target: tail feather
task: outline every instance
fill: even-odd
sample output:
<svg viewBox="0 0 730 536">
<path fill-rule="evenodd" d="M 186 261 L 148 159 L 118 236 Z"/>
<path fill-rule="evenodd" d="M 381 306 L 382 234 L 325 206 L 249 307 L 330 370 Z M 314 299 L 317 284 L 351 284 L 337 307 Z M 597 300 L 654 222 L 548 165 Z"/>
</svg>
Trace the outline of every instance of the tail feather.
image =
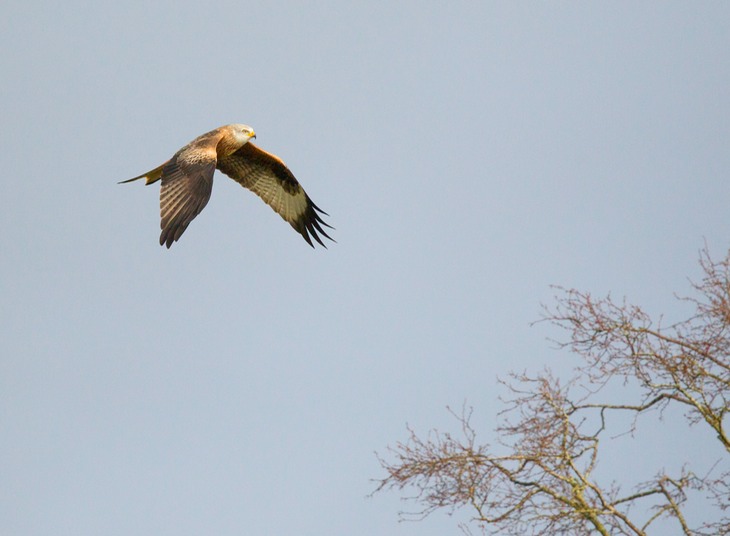
<svg viewBox="0 0 730 536">
<path fill-rule="evenodd" d="M 158 167 L 141 175 L 127 180 L 121 181 L 118 184 L 128 183 L 134 181 L 144 178 L 145 180 L 145 185 L 148 185 L 160 180 L 162 173 L 163 167 L 168 163 L 166 162 Z"/>
</svg>

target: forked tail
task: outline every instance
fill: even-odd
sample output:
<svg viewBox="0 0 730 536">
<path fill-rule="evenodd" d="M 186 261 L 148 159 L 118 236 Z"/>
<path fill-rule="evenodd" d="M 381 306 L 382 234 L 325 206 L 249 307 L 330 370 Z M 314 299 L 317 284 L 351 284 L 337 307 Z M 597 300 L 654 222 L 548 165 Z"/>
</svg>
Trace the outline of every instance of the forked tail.
<svg viewBox="0 0 730 536">
<path fill-rule="evenodd" d="M 163 167 L 168 163 L 166 162 L 158 167 L 141 175 L 127 180 L 121 181 L 118 184 L 128 183 L 134 181 L 144 178 L 145 180 L 145 185 L 148 185 L 160 180 L 162 173 Z"/>
</svg>

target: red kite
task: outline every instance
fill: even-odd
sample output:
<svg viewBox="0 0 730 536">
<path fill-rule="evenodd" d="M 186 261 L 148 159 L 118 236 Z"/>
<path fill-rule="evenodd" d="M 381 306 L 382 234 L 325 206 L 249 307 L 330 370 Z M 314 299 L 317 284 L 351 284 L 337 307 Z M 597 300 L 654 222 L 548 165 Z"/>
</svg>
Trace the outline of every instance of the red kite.
<svg viewBox="0 0 730 536">
<path fill-rule="evenodd" d="M 249 125 L 232 124 L 218 128 L 198 137 L 175 153 L 172 158 L 158 167 L 142 175 L 122 182 L 126 183 L 144 178 L 146 186 L 161 179 L 160 200 L 161 228 L 160 245 L 170 246 L 179 239 L 190 223 L 204 208 L 211 196 L 213 175 L 216 168 L 256 194 L 296 230 L 314 248 L 310 235 L 321 245 L 326 247 L 317 233 L 332 240 L 321 226 L 333 228 L 321 219 L 320 214 L 328 215 L 313 203 L 292 173 L 278 157 L 255 146 L 249 140 L 256 137 L 254 131 Z"/>
</svg>

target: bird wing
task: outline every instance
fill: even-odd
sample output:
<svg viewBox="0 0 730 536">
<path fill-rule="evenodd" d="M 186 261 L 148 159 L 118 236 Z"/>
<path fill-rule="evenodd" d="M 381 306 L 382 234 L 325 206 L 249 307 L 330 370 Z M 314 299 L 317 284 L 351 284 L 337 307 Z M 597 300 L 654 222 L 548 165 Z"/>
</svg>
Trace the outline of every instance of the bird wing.
<svg viewBox="0 0 730 536">
<path fill-rule="evenodd" d="M 160 196 L 161 233 L 160 238 L 160 244 L 170 248 L 173 242 L 178 240 L 193 219 L 201 212 L 208 202 L 211 196 L 213 176 L 216 165 L 216 157 L 215 146 L 202 147 L 193 145 L 189 145 L 179 151 L 162 168 Z"/>
<path fill-rule="evenodd" d="M 291 172 L 278 157 L 259 148 L 249 142 L 232 154 L 218 159 L 217 168 L 243 186 L 256 194 L 296 230 L 300 233 L 310 246 L 314 247 L 310 235 L 322 246 L 326 247 L 318 233 L 333 241 L 324 230 L 322 226 L 331 227 L 321 219 L 320 214 L 328 215 L 314 204 Z"/>
</svg>

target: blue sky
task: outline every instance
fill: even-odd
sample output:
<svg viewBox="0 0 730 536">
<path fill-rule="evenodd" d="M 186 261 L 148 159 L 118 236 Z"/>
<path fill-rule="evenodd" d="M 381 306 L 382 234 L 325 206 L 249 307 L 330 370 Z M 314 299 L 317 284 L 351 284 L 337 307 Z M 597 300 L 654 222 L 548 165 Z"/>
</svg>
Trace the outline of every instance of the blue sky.
<svg viewBox="0 0 730 536">
<path fill-rule="evenodd" d="M 455 534 L 457 519 L 437 515 L 423 523 L 396 523 L 401 504 L 395 493 L 366 498 L 381 471 L 373 453 L 405 437 L 406 422 L 418 430 L 454 427 L 445 406 L 475 405 L 475 425 L 489 440 L 500 393 L 495 377 L 515 368 L 568 370 L 575 363 L 545 340 L 553 334 L 546 324 L 531 326 L 556 284 L 626 297 L 655 313 L 682 316 L 672 292 L 689 292 L 688 277 L 698 277 L 697 253 L 705 241 L 718 258 L 727 252 L 730 119 L 729 4 L 718 2 L 569 3 L 503 2 L 42 2 L 9 0 L 0 7 L 3 125 L 0 287 L 3 297 L 0 355 L 0 533 L 29 535 L 130 534 Z M 158 187 L 116 183 L 159 165 L 193 137 L 233 121 L 253 125 L 259 146 L 282 157 L 335 228 L 331 248 L 313 250 L 259 199 L 218 173 L 209 205 L 169 251 L 159 246 Z M 690 451 L 700 441 L 713 442 L 696 429 L 675 444 Z M 670 424 L 660 423 L 649 434 L 660 443 Z M 647 479 L 656 469 L 652 455 L 634 454 L 647 463 Z"/>
</svg>

